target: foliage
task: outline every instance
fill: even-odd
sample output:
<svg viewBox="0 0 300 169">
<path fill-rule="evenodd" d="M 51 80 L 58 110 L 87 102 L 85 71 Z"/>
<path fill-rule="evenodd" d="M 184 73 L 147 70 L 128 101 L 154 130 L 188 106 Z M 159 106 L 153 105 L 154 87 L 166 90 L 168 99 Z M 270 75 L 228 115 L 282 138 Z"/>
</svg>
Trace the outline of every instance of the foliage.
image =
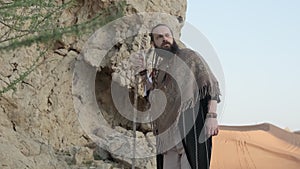
<svg viewBox="0 0 300 169">
<path fill-rule="evenodd" d="M 16 0 L 12 1 L 4 0 L 0 0 L 0 54 L 10 51 L 17 50 L 18 48 L 30 46 L 34 44 L 46 43 L 50 43 L 60 39 L 64 36 L 79 36 L 93 31 L 105 24 L 124 15 L 125 3 L 124 1 L 115 1 L 115 3 L 111 3 L 108 8 L 105 8 L 97 13 L 92 18 L 80 23 L 76 23 L 69 25 L 64 25 L 59 23 L 59 19 L 63 12 L 63 11 L 68 10 L 73 11 L 77 9 L 80 4 L 79 0 L 71 0 L 64 3 L 64 0 L 60 4 L 55 0 Z M 24 72 L 20 74 L 18 78 L 14 80 L 4 88 L 0 90 L 0 96 L 4 93 L 14 88 L 18 83 L 23 81 L 39 64 L 38 63 L 39 59 L 45 56 L 46 52 L 51 48 L 49 46 L 41 51 L 33 64 Z"/>
<path fill-rule="evenodd" d="M 107 8 L 97 14 L 91 19 L 81 23 L 74 24 L 70 26 L 63 26 L 59 25 L 58 20 L 64 10 L 78 7 L 77 1 L 73 0 L 57 6 L 55 0 L 50 0 L 46 1 L 42 0 L 18 0 L 8 3 L 0 2 L 1 5 L 0 10 L 0 23 L 4 26 L 4 30 L 2 29 L 0 36 L 0 50 L 6 50 L 15 49 L 22 46 L 29 46 L 35 43 L 42 42 L 46 42 L 50 40 L 60 39 L 64 35 L 70 35 L 86 33 L 96 27 L 99 27 L 113 20 L 122 16 L 125 3 L 122 1 Z M 117 10 L 117 13 L 113 12 Z"/>
</svg>

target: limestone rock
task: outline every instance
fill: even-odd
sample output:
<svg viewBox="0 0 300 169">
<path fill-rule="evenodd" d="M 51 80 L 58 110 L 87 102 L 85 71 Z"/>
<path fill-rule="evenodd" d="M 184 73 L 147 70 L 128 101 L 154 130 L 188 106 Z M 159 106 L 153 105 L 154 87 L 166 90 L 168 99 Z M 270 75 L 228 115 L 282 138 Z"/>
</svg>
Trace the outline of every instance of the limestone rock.
<svg viewBox="0 0 300 169">
<path fill-rule="evenodd" d="M 83 147 L 79 148 L 79 149 L 74 156 L 76 164 L 78 165 L 82 164 L 86 164 L 91 163 L 94 159 L 93 155 L 93 151 L 90 149 L 86 147 Z"/>
<path fill-rule="evenodd" d="M 6 169 L 15 168 L 50 169 L 87 168 L 86 163 L 92 167 L 99 168 L 115 168 L 130 167 L 133 144 L 132 135 L 132 122 L 119 113 L 115 106 L 110 93 L 112 78 L 119 79 L 116 84 L 130 91 L 130 68 L 126 61 L 132 53 L 136 52 L 142 48 L 149 49 L 149 37 L 146 36 L 152 26 L 162 22 L 169 24 L 174 31 L 176 39 L 180 37 L 180 30 L 185 19 L 186 0 L 126 0 L 125 7 L 125 16 L 134 16 L 130 19 L 120 20 L 120 23 L 114 26 L 107 25 L 105 33 L 70 36 L 65 35 L 58 41 L 53 41 L 55 47 L 47 51 L 45 55 L 40 57 L 41 51 L 49 44 L 35 44 L 12 51 L 0 51 L 0 91 L 30 70 L 34 63 L 38 66 L 25 78 L 20 80 L 16 86 L 0 96 L 0 168 Z M 74 7 L 61 12 L 61 16 L 57 21 L 57 26 L 67 26 L 85 22 L 104 10 L 121 1 L 101 0 L 78 0 Z M 151 132 L 151 127 L 146 123 L 137 123 L 136 156 L 144 156 L 148 154 L 148 157 L 137 160 L 137 168 L 155 168 L 155 140 Z M 83 68 L 83 76 L 91 77 L 90 85 L 84 86 L 81 91 L 74 91 L 73 85 L 76 78 L 75 70 L 77 62 L 86 62 L 90 67 Z M 91 91 L 94 97 L 92 102 L 87 98 L 81 97 L 82 91 Z M 87 112 L 76 112 L 85 104 L 94 103 Z M 96 143 L 99 149 L 86 147 L 92 143 Z M 0 32 L 8 30 L 4 25 L 0 25 Z M 141 98 L 138 107 L 143 107 L 145 103 Z M 57 5 L 69 2 L 67 1 L 57 0 Z M 101 55 L 106 56 L 102 61 L 98 60 Z M 75 102 L 79 107 L 74 106 Z"/>
</svg>

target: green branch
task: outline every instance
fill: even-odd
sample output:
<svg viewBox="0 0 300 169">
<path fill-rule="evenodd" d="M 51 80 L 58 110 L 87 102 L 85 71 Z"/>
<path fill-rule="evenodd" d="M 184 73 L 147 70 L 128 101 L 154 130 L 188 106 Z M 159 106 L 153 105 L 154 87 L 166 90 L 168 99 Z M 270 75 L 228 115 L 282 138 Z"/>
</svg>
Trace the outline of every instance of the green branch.
<svg viewBox="0 0 300 169">
<path fill-rule="evenodd" d="M 0 41 L 0 42 L 11 41 L 8 45 L 6 45 L 0 46 L 0 51 L 3 50 L 12 50 L 18 47 L 25 46 L 29 46 L 35 43 L 41 42 L 42 43 L 48 42 L 50 40 L 55 40 L 59 39 L 64 35 L 71 35 L 76 34 L 77 36 L 83 34 L 87 33 L 95 28 L 102 26 L 111 21 L 121 17 L 124 15 L 123 9 L 125 4 L 121 3 L 116 6 L 118 12 L 114 15 L 110 15 L 113 7 L 106 9 L 100 13 L 92 19 L 87 21 L 80 24 L 76 24 L 71 26 L 58 28 L 48 29 L 39 30 L 35 29 L 34 30 L 33 32 L 27 32 L 23 34 L 7 39 Z M 26 36 L 28 37 L 24 38 L 20 39 L 20 38 Z M 30 35 L 34 33 L 38 35 Z"/>
<path fill-rule="evenodd" d="M 16 85 L 21 82 L 24 81 L 27 76 L 37 68 L 40 64 L 37 64 L 40 58 L 45 56 L 46 53 L 48 49 L 45 50 L 41 52 L 40 53 L 40 54 L 36 59 L 32 65 L 16 79 L 11 82 L 7 87 L 5 87 L 1 90 L 0 91 L 0 97 L 5 93 L 9 91 L 10 90 L 16 90 Z"/>
<path fill-rule="evenodd" d="M 75 0 L 56 8 L 50 3 L 55 1 L 51 0 L 45 1 L 43 0 L 17 0 L 10 3 L 2 3 L 0 0 L 0 23 L 8 28 L 8 30 L 2 37 L 7 37 L 6 39 L 0 40 L 0 52 L 3 51 L 13 50 L 20 47 L 29 46 L 35 43 L 44 43 L 62 38 L 63 35 L 71 36 L 74 35 L 79 36 L 83 34 L 89 33 L 111 21 L 123 16 L 126 3 L 125 1 L 121 1 L 111 7 L 104 10 L 93 18 L 85 22 L 65 27 L 58 27 L 58 25 L 54 24 L 62 11 L 70 6 Z M 16 85 L 25 80 L 26 77 L 31 73 L 40 65 L 45 62 L 38 63 L 40 58 L 44 57 L 46 53 L 50 48 L 48 45 L 48 48 L 41 52 L 32 65 L 24 72 L 20 74 L 18 78 L 14 80 L 0 91 L 0 97 L 6 92 L 10 90 L 16 90 Z M 24 9 L 33 8 L 35 13 L 31 13 L 30 16 L 16 15 L 15 11 L 20 8 Z M 47 9 L 52 7 L 52 10 L 45 15 L 41 13 L 41 8 Z M 29 29 L 23 28 L 25 22 L 30 22 Z M 9 34 L 13 34 L 13 37 L 9 37 Z"/>
</svg>

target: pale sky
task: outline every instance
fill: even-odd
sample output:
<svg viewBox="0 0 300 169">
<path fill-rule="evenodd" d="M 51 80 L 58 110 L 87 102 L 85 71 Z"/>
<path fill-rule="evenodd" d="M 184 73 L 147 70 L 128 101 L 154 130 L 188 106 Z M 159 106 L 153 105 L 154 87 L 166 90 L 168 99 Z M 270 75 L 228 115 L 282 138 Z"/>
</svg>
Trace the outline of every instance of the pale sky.
<svg viewBox="0 0 300 169">
<path fill-rule="evenodd" d="M 216 1 L 188 0 L 187 22 L 192 25 L 208 39 L 214 47 L 217 54 L 224 73 L 226 98 L 220 119 L 220 124 L 227 125 L 246 125 L 267 122 L 282 128 L 288 127 L 292 130 L 300 130 L 300 66 L 300 24 L 300 0 L 232 0 Z"/>
</svg>

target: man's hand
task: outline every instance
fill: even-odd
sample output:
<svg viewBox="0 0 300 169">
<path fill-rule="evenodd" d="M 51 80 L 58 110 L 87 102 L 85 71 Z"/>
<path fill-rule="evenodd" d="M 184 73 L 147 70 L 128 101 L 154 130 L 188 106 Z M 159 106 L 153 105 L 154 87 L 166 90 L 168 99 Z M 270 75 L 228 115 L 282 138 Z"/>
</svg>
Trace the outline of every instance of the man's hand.
<svg viewBox="0 0 300 169">
<path fill-rule="evenodd" d="M 129 63 L 131 68 L 135 73 L 136 74 L 140 73 L 141 71 L 145 70 L 144 60 L 144 56 L 140 53 L 135 53 L 131 55 L 129 59 Z"/>
<path fill-rule="evenodd" d="M 213 136 L 219 135 L 218 134 L 219 130 L 218 127 L 218 123 L 217 118 L 206 118 L 204 126 L 206 131 L 206 133 L 208 137 Z"/>
<path fill-rule="evenodd" d="M 217 101 L 215 100 L 210 100 L 208 104 L 208 114 L 207 114 L 204 126 L 205 128 L 206 133 L 205 133 L 208 137 L 213 136 L 219 135 L 218 134 L 219 130 L 218 127 L 217 114 L 213 112 L 217 112 Z M 209 113 L 211 116 L 211 112 L 215 117 L 212 117 L 208 116 Z"/>
</svg>

